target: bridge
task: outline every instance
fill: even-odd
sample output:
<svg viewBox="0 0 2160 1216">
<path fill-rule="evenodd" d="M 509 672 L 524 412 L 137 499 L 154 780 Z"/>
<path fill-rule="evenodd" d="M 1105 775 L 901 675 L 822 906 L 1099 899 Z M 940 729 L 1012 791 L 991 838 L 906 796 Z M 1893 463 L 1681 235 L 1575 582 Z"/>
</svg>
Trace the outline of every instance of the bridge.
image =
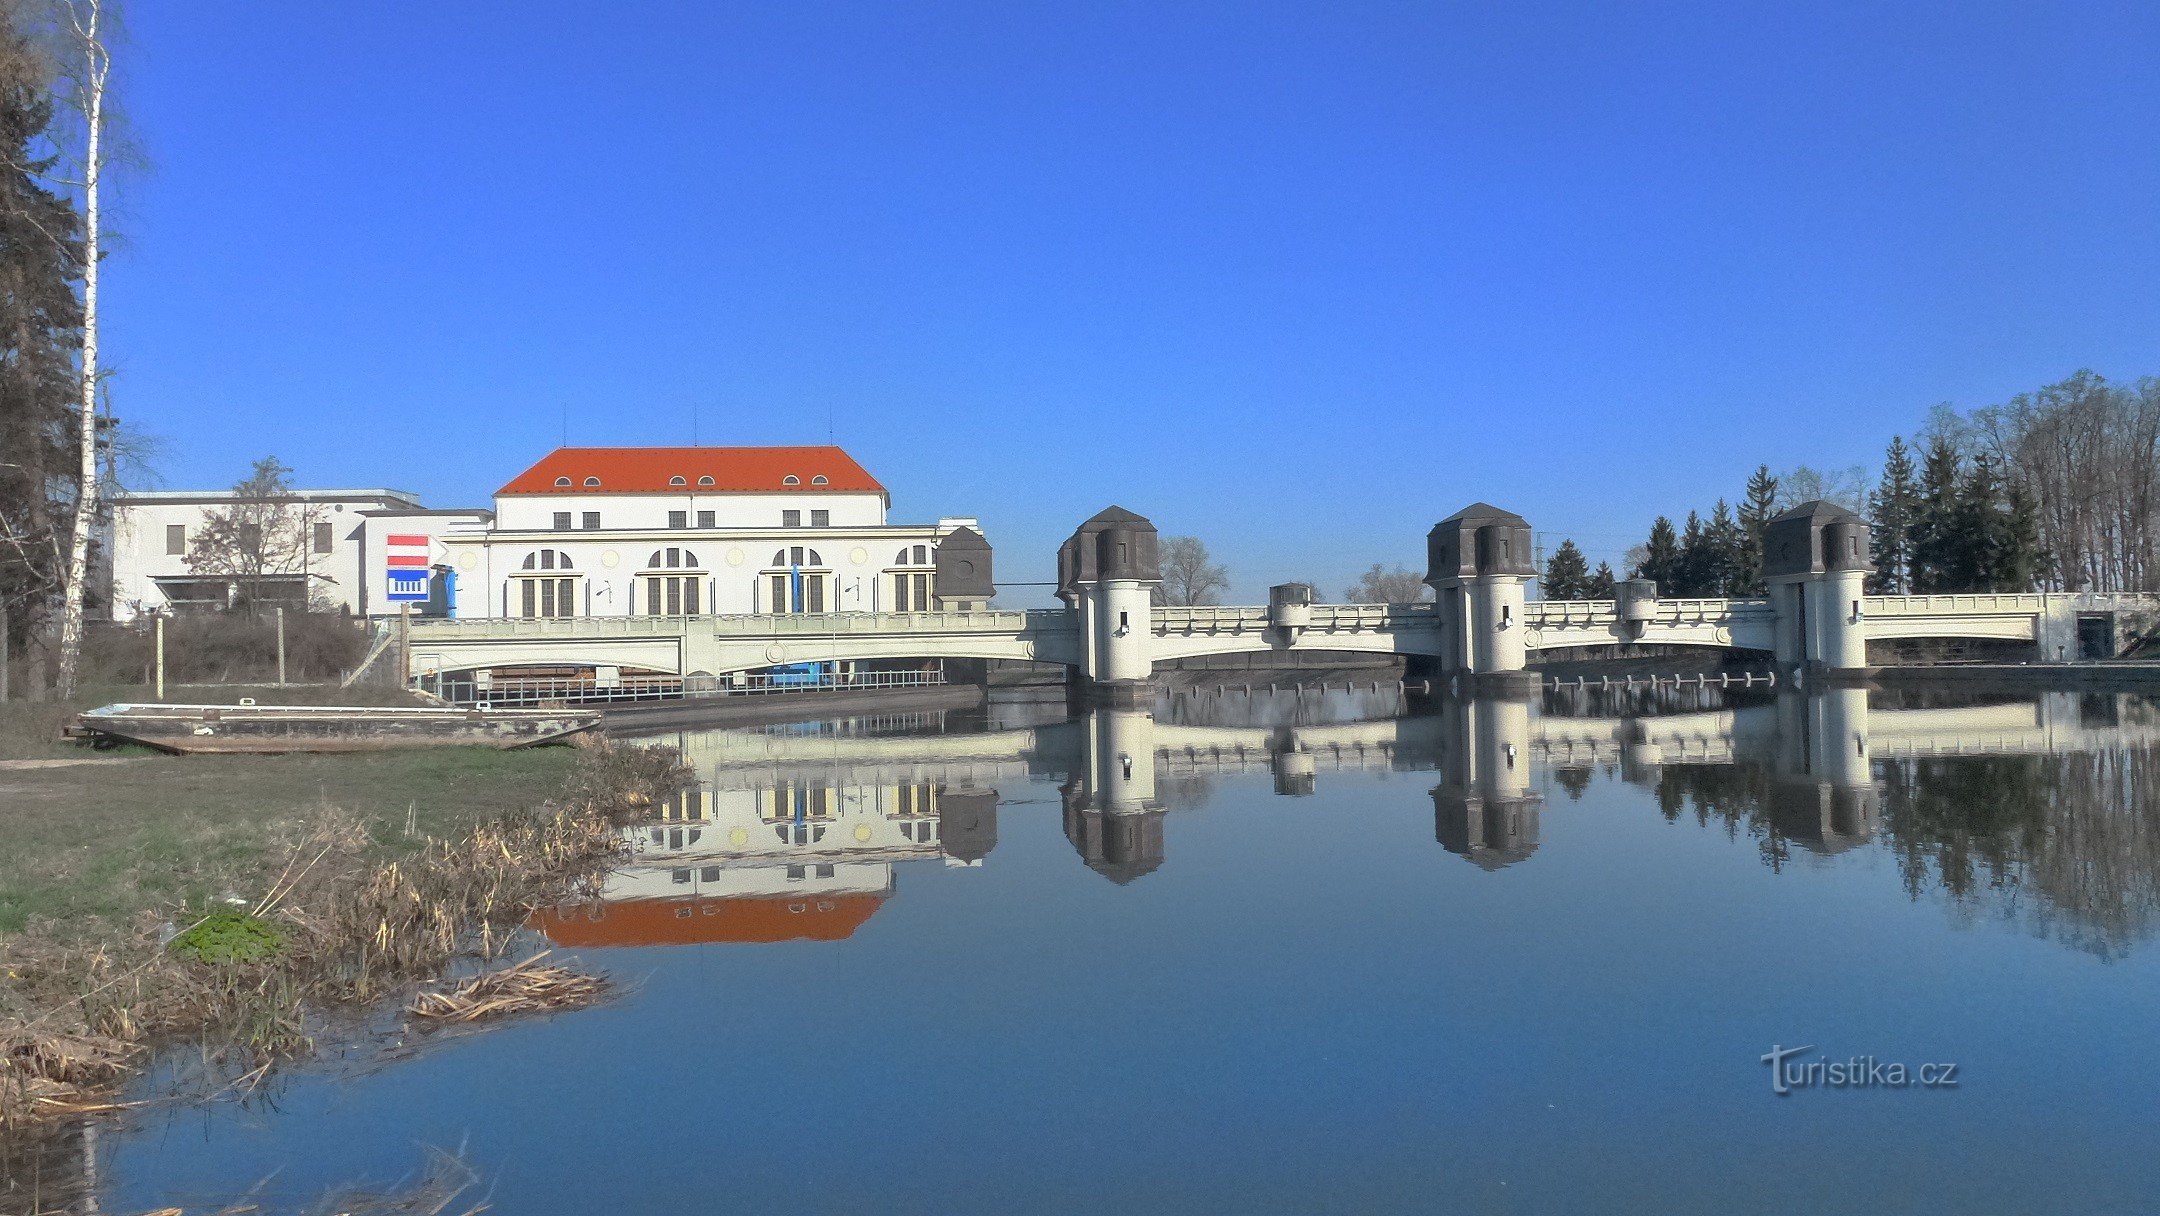
<svg viewBox="0 0 2160 1216">
<path fill-rule="evenodd" d="M 1867 525 L 1855 513 L 1818 501 L 1791 510 L 1770 523 L 1766 539 L 1767 596 L 1756 599 L 1663 599 L 1649 582 L 1629 581 L 1608 601 L 1527 601 L 1525 587 L 1533 576 L 1530 527 L 1520 516 L 1478 503 L 1444 520 L 1428 535 L 1427 578 L 1436 600 L 1410 604 L 1323 604 L 1302 583 L 1276 586 L 1265 606 L 1171 607 L 1155 603 L 1162 582 L 1156 530 L 1145 518 L 1113 507 L 1085 523 L 1059 550 L 1059 609 L 1021 611 L 640 616 L 415 621 L 406 648 L 408 678 L 541 668 L 650 673 L 718 684 L 736 675 L 790 664 L 932 659 L 1014 660 L 1062 666 L 1105 703 L 1140 704 L 1156 665 L 1215 655 L 1334 653 L 1403 655 L 1431 675 L 1519 693 L 1535 687 L 1527 666 L 1539 655 L 1645 645 L 1756 651 L 1784 670 L 1807 669 L 1837 679 L 1866 673 L 1868 642 L 1926 638 L 1981 639 L 2029 644 L 2036 659 L 2075 658 L 2096 643 L 2110 655 L 2125 637 L 2160 624 L 2160 596 L 2074 593 L 1867 596 Z"/>
</svg>

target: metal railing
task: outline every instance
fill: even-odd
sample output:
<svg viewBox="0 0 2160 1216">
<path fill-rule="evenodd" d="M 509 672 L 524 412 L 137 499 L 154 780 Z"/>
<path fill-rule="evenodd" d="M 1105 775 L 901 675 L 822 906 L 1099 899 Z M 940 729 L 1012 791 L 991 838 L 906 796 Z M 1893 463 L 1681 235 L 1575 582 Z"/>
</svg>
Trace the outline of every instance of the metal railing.
<svg viewBox="0 0 2160 1216">
<path fill-rule="evenodd" d="M 496 707 L 607 704 L 704 699 L 815 691 L 858 691 L 936 687 L 948 684 L 943 670 L 806 674 L 761 672 L 711 676 L 624 676 L 604 683 L 593 677 L 496 677 L 483 685 L 470 675 L 443 677 L 434 691 L 452 704 Z"/>
</svg>

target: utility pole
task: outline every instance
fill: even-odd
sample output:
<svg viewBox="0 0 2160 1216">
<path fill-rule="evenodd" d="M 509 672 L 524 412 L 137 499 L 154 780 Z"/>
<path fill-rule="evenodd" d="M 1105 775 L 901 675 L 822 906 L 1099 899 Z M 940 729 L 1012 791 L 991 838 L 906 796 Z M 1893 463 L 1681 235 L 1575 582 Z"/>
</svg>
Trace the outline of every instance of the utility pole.
<svg viewBox="0 0 2160 1216">
<path fill-rule="evenodd" d="M 155 618 L 154 626 L 155 640 L 155 684 L 156 698 L 160 703 L 165 700 L 166 679 L 165 644 L 166 622 L 164 613 L 160 612 Z"/>
<path fill-rule="evenodd" d="M 286 639 L 285 622 L 285 608 L 281 605 L 276 608 L 277 665 L 278 669 L 278 687 L 283 688 L 287 683 Z"/>
</svg>

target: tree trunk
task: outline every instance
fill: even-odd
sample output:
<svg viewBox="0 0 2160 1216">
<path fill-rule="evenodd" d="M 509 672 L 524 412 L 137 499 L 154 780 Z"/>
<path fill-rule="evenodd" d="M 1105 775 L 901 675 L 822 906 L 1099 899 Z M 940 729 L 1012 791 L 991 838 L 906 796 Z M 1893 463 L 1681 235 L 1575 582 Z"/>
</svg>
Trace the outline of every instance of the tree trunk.
<svg viewBox="0 0 2160 1216">
<path fill-rule="evenodd" d="M 79 441 L 81 446 L 79 480 L 65 579 L 58 676 L 58 694 L 65 699 L 75 693 L 84 630 L 85 596 L 91 543 L 100 505 L 97 392 L 98 382 L 98 284 L 100 253 L 99 197 L 101 164 L 102 109 L 109 64 L 99 40 L 100 0 L 88 0 L 88 25 L 75 25 L 82 42 L 84 76 L 80 85 L 86 121 L 84 172 L 84 298 Z"/>
</svg>

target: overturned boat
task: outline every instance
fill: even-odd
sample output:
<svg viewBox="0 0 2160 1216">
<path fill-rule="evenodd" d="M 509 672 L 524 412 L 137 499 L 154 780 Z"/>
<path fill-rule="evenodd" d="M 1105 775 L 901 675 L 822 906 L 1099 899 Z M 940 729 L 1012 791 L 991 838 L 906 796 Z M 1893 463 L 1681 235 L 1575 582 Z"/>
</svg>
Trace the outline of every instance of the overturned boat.
<svg viewBox="0 0 2160 1216">
<path fill-rule="evenodd" d="M 356 752 L 427 746 L 483 746 L 506 750 L 560 743 L 599 726 L 599 713 L 558 709 L 413 708 L 315 706 L 114 704 L 78 714 L 66 733 L 102 744 L 135 743 L 173 754 L 255 754 Z"/>
</svg>

